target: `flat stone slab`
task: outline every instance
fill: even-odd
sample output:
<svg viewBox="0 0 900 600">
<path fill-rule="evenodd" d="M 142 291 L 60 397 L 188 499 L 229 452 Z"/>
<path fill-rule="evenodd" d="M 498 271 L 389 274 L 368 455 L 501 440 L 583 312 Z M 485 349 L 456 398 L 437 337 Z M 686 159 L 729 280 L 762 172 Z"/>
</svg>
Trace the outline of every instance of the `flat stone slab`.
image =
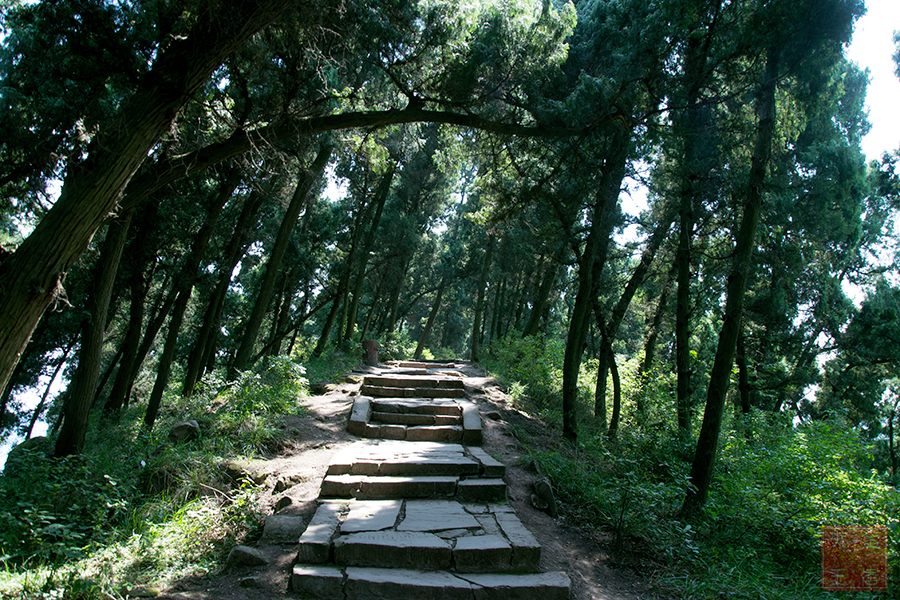
<svg viewBox="0 0 900 600">
<path fill-rule="evenodd" d="M 502 535 L 479 535 L 457 538 L 453 551 L 453 557 L 456 570 L 462 573 L 479 573 L 502 572 L 511 570 L 512 548 Z"/>
<path fill-rule="evenodd" d="M 405 507 L 405 516 L 398 526 L 397 531 L 422 531 L 431 532 L 452 529 L 478 529 L 480 525 L 473 515 L 469 514 L 462 505 L 455 501 L 433 500 L 407 500 Z"/>
<path fill-rule="evenodd" d="M 451 548 L 449 542 L 433 534 L 424 532 L 381 531 L 360 533 L 342 537 L 336 540 L 334 550 L 336 563 L 340 565 L 397 568 L 414 568 L 426 570 L 448 569 L 451 564 Z"/>
<path fill-rule="evenodd" d="M 316 565 L 316 566 L 298 564 L 293 567 L 291 579 L 291 589 L 295 592 L 323 600 L 344 600 L 345 596 L 343 592 L 345 575 L 342 569 L 336 567 Z"/>
<path fill-rule="evenodd" d="M 460 501 L 467 502 L 476 502 L 480 501 L 493 502 L 502 501 L 506 499 L 506 483 L 501 479 L 487 479 L 479 478 L 477 479 L 468 479 L 460 481 L 457 486 L 457 497 Z"/>
<path fill-rule="evenodd" d="M 411 414 L 434 415 L 442 415 L 460 417 L 462 414 L 462 409 L 460 405 L 457 401 L 421 399 L 397 399 L 395 400 L 376 400 L 371 403 L 372 410 L 380 413 L 391 414 Z"/>
<path fill-rule="evenodd" d="M 427 441 L 450 442 L 458 442 L 463 440 L 463 428 L 459 426 L 436 426 L 420 426 L 408 427 L 406 430 L 406 439 L 410 441 Z"/>
<path fill-rule="evenodd" d="M 498 461 L 491 456 L 483 449 L 479 447 L 470 447 L 468 450 L 472 457 L 483 466 L 482 475 L 487 478 L 502 478 L 505 474 L 506 469 L 504 464 Z"/>
<path fill-rule="evenodd" d="M 308 526 L 299 539 L 298 562 L 305 563 L 320 564 L 330 561 L 332 541 L 337 534 L 341 519 L 346 509 L 346 503 L 326 502 L 319 506 Z"/>
<path fill-rule="evenodd" d="M 563 571 L 529 574 L 466 574 L 458 576 L 473 584 L 474 600 L 569 600 L 571 580 Z"/>
<path fill-rule="evenodd" d="M 367 532 L 384 530 L 394 528 L 402 507 L 402 500 L 392 500 L 369 501 L 359 500 L 351 502 L 349 506 L 349 512 L 341 524 L 340 529 L 342 533 Z"/>
<path fill-rule="evenodd" d="M 347 567 L 346 597 L 356 600 L 473 600 L 473 589 L 470 583 L 444 571 L 427 571 L 415 570 Z"/>
<path fill-rule="evenodd" d="M 523 525 L 514 512 L 495 512 L 494 515 L 505 537 L 511 544 L 513 548 L 513 555 L 511 561 L 511 566 L 513 570 L 525 571 L 534 570 L 540 562 L 541 547 L 530 531 Z"/>
<path fill-rule="evenodd" d="M 436 377 L 430 377 L 418 375 L 390 375 L 386 374 L 384 375 L 367 375 L 364 379 L 364 385 L 398 388 L 428 388 L 437 389 L 441 388 L 456 389 L 464 389 L 464 384 L 462 380 L 457 378 L 449 378 L 440 376 Z"/>
</svg>

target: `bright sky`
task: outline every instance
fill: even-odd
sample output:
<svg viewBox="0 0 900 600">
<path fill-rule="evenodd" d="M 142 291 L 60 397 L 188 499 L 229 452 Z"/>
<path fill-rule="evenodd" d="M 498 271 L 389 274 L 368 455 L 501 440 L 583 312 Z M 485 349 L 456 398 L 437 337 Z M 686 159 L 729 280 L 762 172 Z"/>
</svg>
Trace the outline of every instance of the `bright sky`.
<svg viewBox="0 0 900 600">
<path fill-rule="evenodd" d="M 866 0 L 867 14 L 858 21 L 847 56 L 851 60 L 870 71 L 870 83 L 867 95 L 867 103 L 872 130 L 863 140 L 862 148 L 869 160 L 878 159 L 884 151 L 900 150 L 900 85 L 900 81 L 894 72 L 896 67 L 892 58 L 896 48 L 893 39 L 894 30 L 900 30 L 900 0 Z"/>
</svg>

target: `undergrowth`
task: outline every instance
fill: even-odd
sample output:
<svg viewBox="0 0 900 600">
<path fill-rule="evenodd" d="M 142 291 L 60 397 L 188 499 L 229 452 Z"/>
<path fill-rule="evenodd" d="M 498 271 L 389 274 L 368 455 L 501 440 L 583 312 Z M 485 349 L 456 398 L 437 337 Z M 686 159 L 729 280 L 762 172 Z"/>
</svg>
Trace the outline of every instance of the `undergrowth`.
<svg viewBox="0 0 900 600">
<path fill-rule="evenodd" d="M 795 425 L 788 415 L 754 412 L 748 418 L 727 414 L 708 502 L 699 516 L 688 521 L 677 517 L 687 489 L 694 442 L 683 442 L 675 425 L 671 374 L 638 375 L 635 363 L 620 364 L 623 392 L 623 422 L 614 438 L 587 418 L 592 402 L 591 364 L 579 379 L 580 425 L 578 444 L 521 436 L 529 456 L 543 466 L 559 497 L 564 520 L 597 533 L 608 545 L 614 561 L 652 573 L 657 588 L 678 598 L 699 599 L 717 598 L 783 600 L 852 597 L 857 600 L 900 596 L 897 585 L 900 497 L 881 475 L 871 469 L 871 449 L 857 432 L 829 420 Z M 561 343 L 531 338 L 505 340 L 493 346 L 485 364 L 510 391 L 517 406 L 541 417 L 555 431 L 560 425 L 561 370 L 564 349 Z M 885 526 L 890 533 L 890 565 L 894 586 L 887 592 L 824 592 L 821 587 L 821 530 L 824 525 Z"/>
<path fill-rule="evenodd" d="M 52 440 L 12 452 L 0 480 L 0 596 L 14 598 L 71 598 L 80 600 L 122 598 L 129 587 L 138 585 L 159 586 L 186 577 L 199 576 L 219 568 L 225 553 L 238 542 L 261 533 L 262 516 L 255 501 L 262 489 L 248 480 L 234 482 L 220 466 L 227 458 L 260 456 L 280 449 L 290 435 L 281 422 L 282 414 L 302 415 L 307 383 L 302 366 L 282 356 L 267 360 L 229 384 L 215 378 L 206 378 L 193 397 L 184 400 L 173 389 L 166 393 L 163 410 L 153 430 L 148 432 L 141 421 L 144 406 L 130 406 L 115 424 L 94 415 L 83 454 L 61 459 L 52 458 Z M 166 439 L 171 425 L 189 419 L 198 421 L 201 433 L 193 440 L 175 444 Z"/>
</svg>

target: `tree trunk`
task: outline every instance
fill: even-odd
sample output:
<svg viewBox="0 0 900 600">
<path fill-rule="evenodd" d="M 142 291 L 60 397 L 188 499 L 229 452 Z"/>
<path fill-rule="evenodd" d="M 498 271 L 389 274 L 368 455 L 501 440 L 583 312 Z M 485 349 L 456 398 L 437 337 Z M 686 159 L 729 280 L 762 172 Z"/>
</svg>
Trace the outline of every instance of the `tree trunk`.
<svg viewBox="0 0 900 600">
<path fill-rule="evenodd" d="M 248 368 L 260 327 L 273 294 L 276 280 L 295 225 L 315 183 L 323 173 L 333 149 L 331 145 L 324 144 L 321 148 L 309 169 L 301 172 L 296 188 L 281 224 L 280 228 L 266 264 L 265 271 L 259 292 L 250 315 L 246 323 L 242 340 L 228 373 L 228 379 L 233 380 L 239 372 Z"/>
<path fill-rule="evenodd" d="M 351 340 L 356 326 L 359 305 L 365 279 L 369 257 L 374 243 L 385 203 L 389 193 L 391 183 L 396 169 L 393 164 L 380 182 L 373 201 L 374 205 L 374 210 L 360 257 L 351 300 L 349 307 L 344 340 Z"/>
<path fill-rule="evenodd" d="M 76 334 L 65 349 L 63 354 L 60 358 L 50 378 L 43 394 L 30 419 L 29 424 L 24 436 L 26 440 L 30 438 L 35 425 L 43 411 L 55 380 L 65 363 L 69 353 L 74 346 L 78 338 Z"/>
<path fill-rule="evenodd" d="M 614 354 L 610 353 L 609 366 L 613 381 L 613 409 L 607 434 L 609 438 L 614 438 L 617 432 L 620 420 L 621 410 L 621 386 L 619 374 Z"/>
<path fill-rule="evenodd" d="M 111 222 L 101 250 L 99 262 L 95 270 L 94 285 L 87 299 L 89 315 L 83 325 L 78 362 L 70 387 L 72 391 L 67 395 L 63 410 L 64 420 L 53 452 L 57 458 L 81 453 L 87 430 L 89 416 L 101 368 L 101 356 L 106 328 L 106 319 L 115 278 L 131 221 L 132 211 L 128 211 Z"/>
<path fill-rule="evenodd" d="M 746 348 L 745 335 L 742 330 L 738 337 L 737 342 L 736 360 L 738 365 L 739 399 L 738 407 L 741 413 L 747 416 L 751 411 L 751 403 L 748 368 L 746 357 Z"/>
<path fill-rule="evenodd" d="M 287 5 L 275 0 L 259 2 L 233 0 L 192 15 L 194 26 L 187 34 L 173 39 L 161 50 L 149 72 L 140 79 L 133 95 L 125 101 L 108 129 L 99 132 L 89 144 L 87 158 L 79 164 L 70 163 L 59 198 L 10 258 L 0 264 L 0 278 L 4 283 L 0 298 L 0 365 L 0 389 L 4 388 L 35 327 L 46 309 L 61 293 L 66 272 L 79 258 L 96 232 L 114 209 L 121 194 L 162 134 L 167 132 L 178 113 L 226 58 L 240 48 L 252 35 L 278 18 Z M 77 438 L 67 434 L 61 448 L 72 447 Z"/>
<path fill-rule="evenodd" d="M 525 337 L 536 335 L 540 328 L 541 319 L 559 269 L 559 264 L 565 246 L 561 245 L 559 249 L 552 258 L 548 261 L 537 296 L 534 301 L 531 313 L 522 334 Z"/>
<path fill-rule="evenodd" d="M 174 287 L 177 291 L 177 297 L 174 303 L 162 354 L 159 360 L 157 374 L 144 417 L 144 423 L 148 429 L 152 429 L 156 419 L 164 390 L 167 385 L 182 323 L 192 292 L 202 258 L 222 210 L 241 180 L 241 171 L 234 167 L 210 204 L 206 221 L 196 235 L 180 275 L 176 280 Z"/>
<path fill-rule="evenodd" d="M 218 336 L 217 331 L 223 311 L 228 288 L 231 282 L 232 273 L 246 251 L 253 224 L 266 195 L 257 190 L 253 190 L 243 206 L 223 255 L 219 268 L 218 279 L 204 312 L 203 321 L 188 359 L 182 393 L 185 397 L 191 395 L 204 370 L 214 356 Z"/>
<path fill-rule="evenodd" d="M 584 250 L 578 264 L 578 286 L 567 335 L 563 368 L 562 408 L 563 415 L 563 436 L 573 443 L 577 437 L 577 384 L 593 300 L 596 294 L 596 284 L 605 263 L 611 234 L 614 226 L 617 204 L 628 156 L 629 131 L 619 128 L 612 137 L 610 144 L 610 153 L 605 160 L 605 165 L 592 210 L 590 228 Z"/>
<path fill-rule="evenodd" d="M 594 302 L 595 320 L 601 332 L 601 347 L 595 395 L 595 417 L 603 427 L 606 423 L 606 381 L 608 368 L 615 367 L 612 345 L 629 306 L 639 286 L 643 283 L 658 250 L 668 235 L 676 212 L 664 208 L 662 215 L 647 243 L 640 260 L 608 318 L 604 319 L 598 303 Z"/>
<path fill-rule="evenodd" d="M 713 366 L 710 375 L 706 406 L 690 475 L 690 485 L 681 512 L 684 517 L 695 513 L 707 500 L 715 459 L 725 402 L 741 324 L 745 290 L 753 257 L 754 242 L 762 201 L 762 190 L 770 157 L 775 124 L 778 52 L 773 49 L 768 54 L 758 109 L 758 128 L 749 176 L 747 198 L 736 241 L 732 269 L 728 279 L 725 310 Z"/>
<path fill-rule="evenodd" d="M 473 321 L 473 329 L 470 350 L 470 359 L 474 362 L 478 362 L 480 358 L 480 350 L 482 335 L 482 324 L 484 308 L 485 293 L 485 289 L 493 255 L 495 241 L 494 238 L 489 236 L 488 243 L 485 253 L 484 260 L 477 287 L 478 291 L 474 316 Z"/>
<path fill-rule="evenodd" d="M 424 329 L 415 351 L 414 356 L 414 360 L 420 360 L 429 336 L 431 332 L 435 319 L 439 310 L 446 280 L 442 279 L 437 291 L 435 299 Z"/>
</svg>

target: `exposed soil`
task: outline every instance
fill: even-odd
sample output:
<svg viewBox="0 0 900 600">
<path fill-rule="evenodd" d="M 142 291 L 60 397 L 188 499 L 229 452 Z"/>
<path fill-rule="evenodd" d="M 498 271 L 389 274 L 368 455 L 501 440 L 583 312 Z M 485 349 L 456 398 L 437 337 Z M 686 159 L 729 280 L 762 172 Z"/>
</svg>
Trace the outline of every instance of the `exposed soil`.
<svg viewBox="0 0 900 600">
<path fill-rule="evenodd" d="M 533 533 L 542 546 L 541 569 L 567 571 L 572 581 L 572 600 L 643 600 L 668 598 L 652 590 L 648 576 L 634 570 L 615 567 L 602 537 L 566 524 L 533 507 L 531 501 L 532 485 L 538 475 L 522 461 L 523 445 L 512 433 L 516 428 L 526 428 L 534 439 L 551 435 L 540 423 L 511 408 L 510 400 L 492 378 L 472 367 L 463 370 L 469 399 L 478 403 L 483 418 L 484 450 L 507 465 L 508 498 L 521 520 Z M 273 513 L 276 503 L 286 497 L 292 502 L 277 513 L 302 516 L 307 522 L 315 510 L 320 485 L 332 455 L 358 439 L 345 431 L 353 398 L 359 391 L 359 383 L 350 381 L 336 386 L 325 394 L 307 398 L 308 416 L 285 416 L 285 424 L 296 441 L 282 455 L 248 464 L 246 468 L 266 477 L 269 490 L 260 500 L 268 514 Z M 236 567 L 201 577 L 178 581 L 157 597 L 174 600 L 268 600 L 293 597 L 288 588 L 289 576 L 296 551 L 295 544 L 271 544 L 262 539 L 255 545 L 270 562 L 262 567 Z M 274 491 L 279 481 L 292 485 L 278 494 Z"/>
</svg>

